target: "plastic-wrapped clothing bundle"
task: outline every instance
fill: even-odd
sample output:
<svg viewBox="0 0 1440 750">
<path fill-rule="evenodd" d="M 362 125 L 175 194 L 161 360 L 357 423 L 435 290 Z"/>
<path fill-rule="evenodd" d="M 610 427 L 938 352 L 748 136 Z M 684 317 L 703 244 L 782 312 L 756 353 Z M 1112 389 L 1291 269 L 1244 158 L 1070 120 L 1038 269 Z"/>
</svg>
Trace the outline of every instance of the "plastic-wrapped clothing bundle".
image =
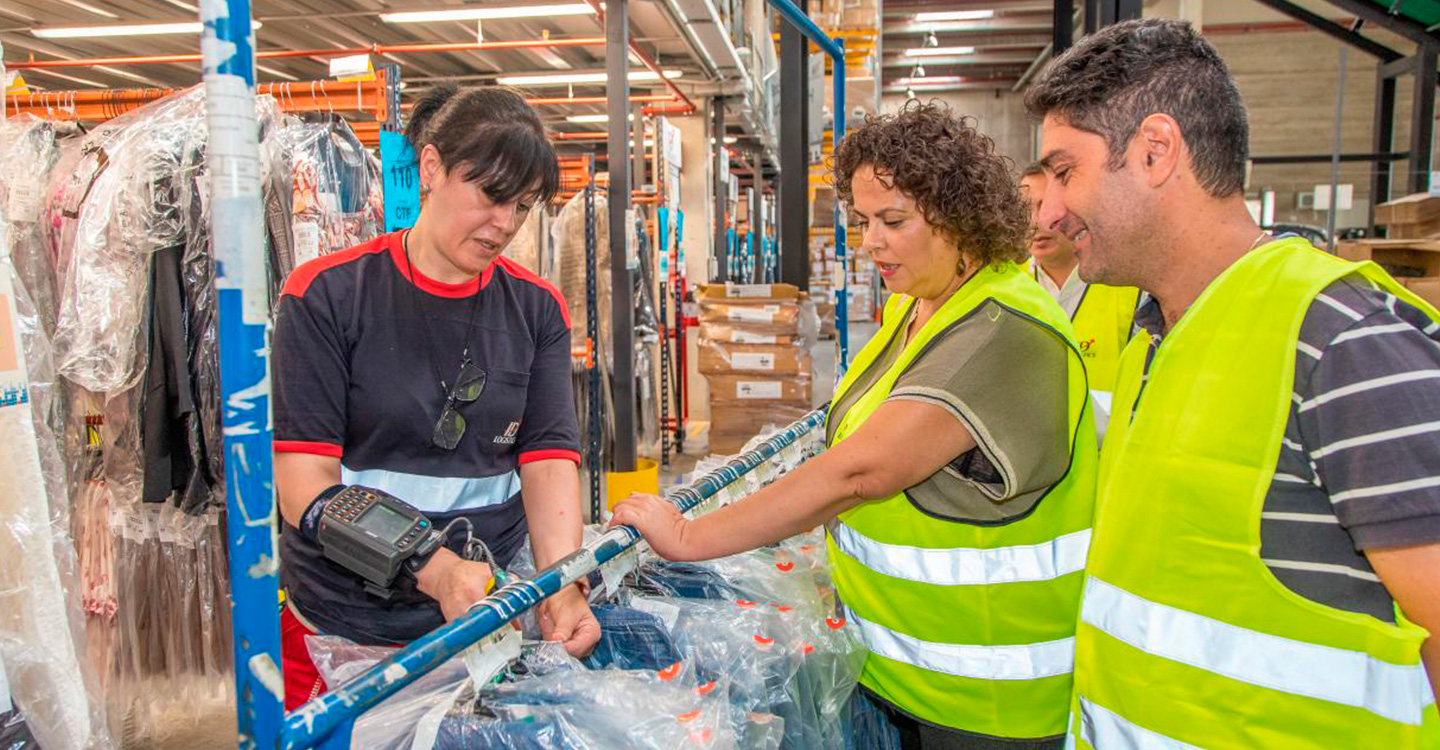
<svg viewBox="0 0 1440 750">
<path fill-rule="evenodd" d="M 42 202 L 48 191 L 48 184 L 61 154 L 60 137 L 74 133 L 74 127 L 24 114 L 0 121 L 0 200 L 3 204 L 7 231 L 8 251 L 20 280 L 34 304 L 42 328 L 48 337 L 54 334 L 55 280 L 42 224 Z"/>
<path fill-rule="evenodd" d="M 151 252 L 183 244 L 189 219 L 182 207 L 190 202 L 180 188 L 197 164 L 195 149 L 203 146 L 206 131 L 203 92 L 198 88 L 158 101 L 101 125 L 83 139 L 80 163 L 50 198 L 49 219 L 58 271 L 59 301 L 55 346 L 61 375 L 92 391 L 113 392 L 135 384 L 141 371 L 145 308 L 145 278 Z"/>
<path fill-rule="evenodd" d="M 222 503 L 223 472 L 220 430 L 213 261 L 208 253 L 206 143 L 203 89 L 197 87 L 111 120 L 85 136 L 74 159 L 66 162 L 46 204 L 46 227 L 57 280 L 55 345 L 60 373 L 74 387 L 100 395 L 106 431 L 105 478 L 122 507 L 137 493 L 146 502 L 164 502 L 172 497 L 191 513 Z M 257 115 L 264 135 L 279 115 L 272 99 L 257 99 Z"/>
<path fill-rule="evenodd" d="M 272 285 L 277 290 L 291 271 L 303 262 L 360 244 L 382 233 L 384 222 L 379 166 L 344 119 L 330 114 L 308 114 L 302 117 L 285 116 L 264 146 L 270 170 L 265 195 L 267 229 L 270 237 Z"/>
<path fill-rule="evenodd" d="M 102 747 L 106 739 L 104 714 L 94 673 L 85 668 L 83 620 L 79 606 L 77 564 L 71 536 L 66 464 L 48 415 L 56 407 L 55 374 L 48 337 L 29 293 L 10 259 L 8 204 L 0 209 L 0 326 L 0 447 L 0 555 L 0 646 L 0 656 L 18 714 L 41 747 L 58 750 Z"/>
<path fill-rule="evenodd" d="M 369 750 L 451 748 L 567 748 L 593 749 L 698 747 L 720 750 L 737 747 L 726 716 L 727 706 L 670 670 L 587 670 L 552 643 L 527 643 L 519 660 L 497 681 L 476 692 L 461 659 L 452 659 L 356 720 L 351 736 L 351 747 Z M 387 648 L 357 646 L 337 637 L 311 636 L 306 643 L 324 681 L 334 685 L 370 667 L 393 651 Z"/>
<path fill-rule="evenodd" d="M 636 669 L 656 671 L 663 669 L 681 660 L 681 655 L 664 622 L 656 615 L 635 609 L 609 604 L 598 604 L 591 607 L 601 629 L 601 638 L 583 663 L 591 669 Z"/>
<path fill-rule="evenodd" d="M 435 750 L 458 750 L 462 748 L 512 746 L 482 744 L 486 727 L 497 721 L 508 723 L 510 731 L 498 737 L 504 742 L 534 742 L 526 726 L 532 722 L 563 731 L 566 739 L 557 745 L 529 744 L 512 745 L 518 747 L 629 748 L 656 750 L 690 747 L 718 750 L 737 747 L 728 719 L 728 707 L 718 695 L 701 693 L 658 672 L 638 670 L 602 670 L 548 675 L 493 685 L 481 690 L 466 713 L 447 715 L 435 745 Z"/>
</svg>

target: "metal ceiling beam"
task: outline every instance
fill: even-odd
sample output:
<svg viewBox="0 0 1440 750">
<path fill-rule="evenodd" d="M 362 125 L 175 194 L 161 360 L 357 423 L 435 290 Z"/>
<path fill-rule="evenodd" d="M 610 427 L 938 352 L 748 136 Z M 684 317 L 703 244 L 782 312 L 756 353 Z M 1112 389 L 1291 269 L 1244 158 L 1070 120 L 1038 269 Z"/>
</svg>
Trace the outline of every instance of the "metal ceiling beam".
<svg viewBox="0 0 1440 750">
<path fill-rule="evenodd" d="M 1399 52 L 1372 40 L 1333 21 L 1299 6 L 1287 0 L 1256 0 L 1265 6 L 1303 22 L 1316 29 L 1340 41 L 1355 47 L 1387 63 L 1400 59 L 1404 56 Z"/>
<path fill-rule="evenodd" d="M 1406 16 L 1399 14 L 1392 15 L 1387 9 L 1369 0 L 1327 0 L 1330 4 L 1342 9 L 1369 23 L 1379 26 L 1402 36 L 1414 42 L 1427 45 L 1440 43 L 1440 35 L 1429 32 L 1426 26 Z"/>
</svg>

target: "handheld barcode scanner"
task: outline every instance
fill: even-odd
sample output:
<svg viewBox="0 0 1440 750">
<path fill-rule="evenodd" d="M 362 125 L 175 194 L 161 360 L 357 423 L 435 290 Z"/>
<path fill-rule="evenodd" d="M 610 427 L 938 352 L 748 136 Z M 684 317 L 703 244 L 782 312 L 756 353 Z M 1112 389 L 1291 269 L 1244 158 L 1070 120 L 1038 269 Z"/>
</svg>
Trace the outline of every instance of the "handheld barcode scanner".
<svg viewBox="0 0 1440 750">
<path fill-rule="evenodd" d="M 388 600 L 392 594 L 392 586 L 404 563 L 417 555 L 427 557 L 441 545 L 443 536 L 419 510 L 383 490 L 350 485 L 334 496 L 325 507 L 320 521 L 318 535 L 325 557 L 364 579 L 367 592 Z"/>
<path fill-rule="evenodd" d="M 466 528 L 467 536 L 462 555 L 467 559 L 488 562 L 494 575 L 487 587 L 487 594 L 509 581 L 510 576 L 499 567 L 487 546 L 474 536 L 470 520 L 462 518 L 454 520 L 442 531 L 436 530 L 423 513 L 399 498 L 379 489 L 350 485 L 335 495 L 325 506 L 319 525 L 318 536 L 325 557 L 364 579 L 366 592 L 386 600 L 391 599 L 395 579 L 404 567 L 413 574 L 442 545 L 453 527 L 462 523 Z"/>
</svg>

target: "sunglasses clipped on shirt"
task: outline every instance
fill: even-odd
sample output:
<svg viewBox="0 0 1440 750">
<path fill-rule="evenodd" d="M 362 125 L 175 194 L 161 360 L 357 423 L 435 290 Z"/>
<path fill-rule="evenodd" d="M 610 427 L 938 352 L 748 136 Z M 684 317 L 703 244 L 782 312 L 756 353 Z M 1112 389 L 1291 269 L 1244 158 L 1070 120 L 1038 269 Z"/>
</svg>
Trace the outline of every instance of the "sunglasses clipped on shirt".
<svg viewBox="0 0 1440 750">
<path fill-rule="evenodd" d="M 466 420 L 458 410 L 459 404 L 470 403 L 478 399 L 485 388 L 487 373 L 467 358 L 462 361 L 454 386 L 450 388 L 441 414 L 435 426 L 431 441 L 434 445 L 445 450 L 455 450 L 466 430 Z"/>
</svg>

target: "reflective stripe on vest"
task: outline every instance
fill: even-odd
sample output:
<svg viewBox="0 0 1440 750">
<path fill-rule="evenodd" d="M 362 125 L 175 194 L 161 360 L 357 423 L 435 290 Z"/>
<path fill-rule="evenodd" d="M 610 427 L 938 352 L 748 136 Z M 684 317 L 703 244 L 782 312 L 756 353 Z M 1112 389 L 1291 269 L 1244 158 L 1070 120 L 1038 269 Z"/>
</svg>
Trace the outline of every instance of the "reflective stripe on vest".
<svg viewBox="0 0 1440 750">
<path fill-rule="evenodd" d="M 968 678 L 991 680 L 1032 680 L 1068 674 L 1073 670 L 1074 637 L 1033 644 L 986 646 L 927 642 L 889 629 L 856 616 L 853 611 L 847 611 L 847 618 L 857 625 L 865 643 L 873 654 L 928 670 Z"/>
<path fill-rule="evenodd" d="M 1435 701 L 1423 665 L 1396 665 L 1381 661 L 1363 653 L 1298 641 L 1242 628 L 1141 598 L 1092 576 L 1086 581 L 1081 620 L 1144 652 L 1180 662 L 1257 686 L 1353 706 L 1402 723 L 1420 726 L 1424 708 Z"/>
<path fill-rule="evenodd" d="M 1134 724 L 1101 706 L 1082 697 L 1078 699 L 1079 705 L 1080 737 L 1092 747 L 1107 750 L 1114 748 L 1122 748 L 1126 750 L 1201 750 L 1205 749 L 1157 733 Z"/>
<path fill-rule="evenodd" d="M 1051 580 L 1083 569 L 1091 535 L 1090 529 L 1069 533 L 1045 543 L 988 549 L 974 548 L 928 548 L 881 543 L 869 538 L 843 523 L 837 523 L 832 531 L 837 547 L 866 567 L 887 576 L 937 585 L 974 585 Z"/>
</svg>

